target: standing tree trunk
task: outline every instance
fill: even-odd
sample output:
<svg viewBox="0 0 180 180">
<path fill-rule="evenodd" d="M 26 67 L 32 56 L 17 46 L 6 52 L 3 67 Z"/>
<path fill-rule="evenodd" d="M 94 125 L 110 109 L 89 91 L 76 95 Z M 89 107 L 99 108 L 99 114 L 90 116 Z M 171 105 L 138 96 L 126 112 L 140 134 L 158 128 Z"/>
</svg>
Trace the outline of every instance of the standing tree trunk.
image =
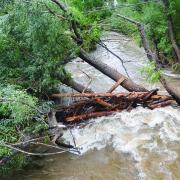
<svg viewBox="0 0 180 180">
<path fill-rule="evenodd" d="M 177 58 L 178 62 L 180 62 L 180 50 L 176 42 L 176 41 L 173 29 L 173 24 L 172 17 L 169 13 L 168 11 L 169 7 L 169 0 L 162 0 L 163 3 L 165 8 L 165 12 L 167 16 L 167 24 L 169 36 L 173 49 Z"/>
<path fill-rule="evenodd" d="M 154 62 L 156 66 L 156 71 L 158 68 L 157 62 L 160 60 L 157 60 L 155 55 L 152 52 L 150 48 L 150 47 L 147 37 L 145 30 L 144 25 L 139 22 L 133 20 L 127 17 L 120 15 L 117 16 L 137 26 L 140 33 L 141 38 L 142 40 L 143 46 L 145 50 L 147 56 L 150 62 Z M 176 101 L 180 106 L 180 93 L 176 91 L 173 87 L 171 87 L 164 77 L 161 74 L 159 78 L 159 79 L 162 84 L 167 91 Z"/>
</svg>

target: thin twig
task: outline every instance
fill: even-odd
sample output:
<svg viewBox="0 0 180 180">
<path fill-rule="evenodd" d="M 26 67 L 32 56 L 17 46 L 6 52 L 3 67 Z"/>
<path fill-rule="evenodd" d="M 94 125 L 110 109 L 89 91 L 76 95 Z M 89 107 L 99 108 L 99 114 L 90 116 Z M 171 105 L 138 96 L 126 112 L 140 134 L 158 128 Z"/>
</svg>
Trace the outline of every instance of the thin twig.
<svg viewBox="0 0 180 180">
<path fill-rule="evenodd" d="M 124 60 L 121 58 L 107 47 L 100 39 L 100 42 L 97 42 L 100 46 L 104 48 L 114 56 L 120 60 L 124 70 L 125 70 L 125 72 L 129 78 L 130 80 L 130 77 L 126 68 L 124 64 Z"/>
<path fill-rule="evenodd" d="M 79 69 L 80 71 L 88 77 L 89 81 L 84 89 L 82 93 L 84 93 L 88 88 L 92 82 L 92 78 L 85 72 Z"/>
<path fill-rule="evenodd" d="M 1 147 L 4 147 L 15 150 L 24 154 L 25 154 L 33 156 L 48 156 L 52 155 L 61 154 L 67 152 L 69 151 L 67 150 L 57 152 L 49 153 L 35 153 L 26 151 L 19 148 L 15 147 L 11 145 L 5 144 L 0 144 Z"/>
<path fill-rule="evenodd" d="M 14 146 L 19 146 L 23 144 L 29 143 L 39 140 L 41 140 L 47 137 L 48 136 L 43 136 L 45 137 L 41 137 L 29 140 L 17 143 L 13 144 L 10 145 Z"/>
</svg>

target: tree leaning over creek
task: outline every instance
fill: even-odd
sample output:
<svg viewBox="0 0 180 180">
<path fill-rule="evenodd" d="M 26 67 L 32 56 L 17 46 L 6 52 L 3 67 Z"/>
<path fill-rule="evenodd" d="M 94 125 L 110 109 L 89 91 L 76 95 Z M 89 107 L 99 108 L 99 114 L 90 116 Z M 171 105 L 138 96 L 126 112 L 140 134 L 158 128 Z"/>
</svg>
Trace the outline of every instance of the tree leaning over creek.
<svg viewBox="0 0 180 180">
<path fill-rule="evenodd" d="M 88 52 L 96 48 L 96 45 L 100 43 L 102 23 L 111 21 L 117 25 L 117 20 L 125 29 L 127 24 L 124 26 L 122 21 L 117 17 L 116 5 L 108 6 L 110 3 L 104 0 L 89 0 L 85 1 L 79 0 L 68 0 L 64 1 L 56 0 L 35 0 L 31 1 L 17 0 L 11 1 L 5 0 L 0 2 L 0 79 L 2 86 L 0 86 L 0 128 L 1 132 L 0 163 L 3 170 L 6 171 L 4 164 L 21 168 L 25 163 L 26 156 L 20 154 L 20 152 L 29 155 L 42 155 L 44 154 L 30 152 L 27 147 L 32 143 L 42 143 L 46 138 L 54 142 L 60 134 L 59 129 L 62 129 L 63 125 L 56 122 L 55 111 L 50 116 L 49 109 L 55 106 L 43 101 L 48 99 L 52 93 L 58 92 L 59 83 L 63 83 L 79 92 L 84 92 L 80 96 L 84 96 L 86 91 L 91 98 L 74 105 L 75 108 L 87 105 L 91 107 L 92 112 L 75 116 L 71 113 L 72 107 L 63 107 L 69 110 L 69 116 L 64 118 L 70 121 L 75 120 L 82 120 L 82 118 L 94 117 L 111 114 L 115 112 L 117 107 L 119 112 L 123 109 L 130 109 L 140 103 L 142 106 L 151 108 L 158 107 L 169 104 L 173 101 L 171 97 L 163 97 L 159 100 L 160 96 L 154 95 L 158 90 L 149 91 L 145 88 L 135 83 L 129 78 L 104 63 L 93 58 Z M 97 95 L 89 88 L 85 87 L 81 84 L 77 83 L 65 69 L 65 65 L 77 56 L 109 77 L 116 82 L 105 95 L 105 97 L 94 97 Z M 166 31 L 162 28 L 151 32 L 158 18 L 153 18 L 152 12 L 148 12 L 145 21 L 149 22 L 148 15 L 152 16 L 152 27 L 147 23 L 137 24 L 141 33 L 142 43 L 150 60 L 159 63 L 162 59 L 154 57 L 151 38 L 153 33 L 155 33 L 155 39 L 156 49 L 160 56 L 166 56 L 171 54 L 170 48 L 164 48 L 168 41 L 163 41 L 163 37 Z M 122 97 L 122 105 L 118 98 L 117 102 L 109 101 L 112 94 L 108 95 L 119 85 L 131 92 Z M 161 75 L 160 80 L 166 89 L 180 105 L 179 94 L 173 89 Z M 140 0 L 141 4 L 137 3 L 132 7 L 139 12 L 143 13 L 145 7 Z M 156 8 L 162 8 L 161 4 L 157 4 L 147 1 L 147 9 Z M 173 47 L 177 57 L 178 39 Z M 127 32 L 131 31 L 135 32 L 136 28 L 132 27 L 124 30 Z M 171 40 L 176 39 L 177 33 L 174 33 L 173 37 Z M 159 12 L 154 11 L 153 14 L 160 16 Z M 140 97 L 135 96 L 139 94 L 132 91 L 140 92 Z M 165 19 L 160 25 L 165 26 Z M 75 150 L 71 145 L 66 147 Z M 62 109 L 61 116 L 66 111 Z M 116 21 L 112 20 L 115 14 Z M 120 32 L 122 27 L 118 27 Z M 37 96 L 39 99 L 31 97 Z M 55 124 L 50 125 L 53 121 Z M 49 153 L 43 155 L 51 155 Z M 167 100 L 164 104 L 164 99 Z M 102 109 L 106 110 L 104 113 Z"/>
</svg>

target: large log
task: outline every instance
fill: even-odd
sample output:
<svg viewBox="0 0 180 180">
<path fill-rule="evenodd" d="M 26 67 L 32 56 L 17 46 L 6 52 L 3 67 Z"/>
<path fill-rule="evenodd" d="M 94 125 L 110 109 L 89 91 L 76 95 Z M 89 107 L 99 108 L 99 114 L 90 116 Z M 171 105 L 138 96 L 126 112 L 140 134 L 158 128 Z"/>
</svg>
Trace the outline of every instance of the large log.
<svg viewBox="0 0 180 180">
<path fill-rule="evenodd" d="M 62 83 L 70 87 L 78 92 L 82 93 L 83 92 L 93 92 L 93 90 L 89 88 L 87 88 L 81 84 L 79 83 L 78 83 L 72 79 L 68 80 L 66 80 L 62 81 Z"/>
<path fill-rule="evenodd" d="M 115 81 L 119 81 L 119 79 L 124 78 L 124 80 L 121 84 L 121 86 L 125 88 L 127 90 L 131 92 L 135 91 L 136 92 L 148 92 L 148 90 L 143 87 L 139 85 L 138 85 L 131 80 L 126 77 L 113 68 L 109 66 L 101 61 L 97 60 L 93 58 L 81 48 L 80 50 L 79 57 L 83 60 L 97 69 Z"/>
<path fill-rule="evenodd" d="M 87 63 L 91 65 L 115 81 L 119 81 L 119 79 L 124 78 L 124 80 L 121 84 L 122 87 L 131 92 L 133 91 L 140 92 L 148 92 L 148 90 L 143 87 L 138 85 L 131 80 L 126 77 L 114 69 L 110 67 L 106 64 L 100 61 L 96 60 L 88 55 L 81 47 L 79 55 L 80 57 L 80 58 L 87 62 Z M 78 45 L 82 45 L 83 41 L 82 37 L 81 36 L 78 31 L 78 28 L 80 28 L 80 24 L 72 15 L 68 13 L 68 9 L 61 1 L 55 0 L 50 0 L 54 3 L 65 13 L 70 16 L 70 23 L 73 30 L 74 34 L 72 37 L 76 42 Z"/>
<path fill-rule="evenodd" d="M 100 101 L 99 100 L 98 98 L 108 98 L 106 97 L 114 98 L 112 97 L 119 98 L 123 98 L 129 101 L 132 101 L 136 99 L 141 100 L 143 102 L 144 102 L 150 99 L 154 101 L 158 101 L 160 100 L 164 101 L 168 100 L 172 100 L 172 98 L 171 96 L 163 95 L 156 95 L 156 91 L 151 91 L 149 92 L 132 92 L 124 93 L 126 92 L 120 93 L 67 93 L 57 94 L 53 94 L 52 97 L 57 97 L 55 98 L 62 97 L 79 97 L 92 98 L 91 100 L 96 102 Z M 103 105 L 108 107 L 108 104 L 105 104 Z M 101 102 L 97 103 L 100 104 L 101 104 Z M 104 100 L 100 99 L 102 101 Z"/>
<path fill-rule="evenodd" d="M 102 112 L 96 112 L 88 113 L 81 115 L 74 116 L 66 118 L 66 121 L 70 123 L 75 123 L 80 121 L 89 119 L 94 118 L 100 117 L 103 116 L 108 116 L 113 114 L 117 112 L 121 112 L 119 111 L 104 111 Z"/>
<path fill-rule="evenodd" d="M 127 93 L 124 92 L 120 93 L 67 93 L 57 94 L 53 94 L 52 97 L 86 97 L 90 98 L 91 96 L 91 98 L 100 97 L 129 97 L 127 98 L 134 97 L 143 97 L 149 94 L 149 92 L 133 92 Z"/>
</svg>

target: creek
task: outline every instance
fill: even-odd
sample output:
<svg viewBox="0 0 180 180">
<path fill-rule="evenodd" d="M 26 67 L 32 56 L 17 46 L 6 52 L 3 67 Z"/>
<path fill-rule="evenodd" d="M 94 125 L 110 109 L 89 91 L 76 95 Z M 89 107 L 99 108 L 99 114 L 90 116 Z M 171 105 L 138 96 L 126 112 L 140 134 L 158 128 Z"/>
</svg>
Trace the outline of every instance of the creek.
<svg viewBox="0 0 180 180">
<path fill-rule="evenodd" d="M 168 180 L 174 179 L 176 180 L 180 179 L 180 107 L 170 107 L 161 108 L 154 110 L 145 109 L 140 107 L 129 112 L 123 112 L 115 114 L 111 116 L 92 119 L 88 125 L 83 128 L 76 127 L 72 130 L 77 146 L 81 148 L 81 155 L 78 155 L 66 153 L 45 158 L 38 161 L 40 163 L 43 161 L 44 166 L 40 168 L 30 168 L 15 174 L 7 179 L 25 180 L 57 180 L 62 179 L 75 180 L 88 179 L 86 180 L 108 179 L 117 180 L 121 179 L 126 180 L 140 179 L 155 180 L 159 180 L 163 179 Z M 167 93 L 159 83 L 153 84 L 147 83 L 144 76 L 140 75 L 139 70 L 143 65 L 147 63 L 147 59 L 143 49 L 138 47 L 132 40 L 123 35 L 113 32 L 109 32 L 102 37 L 103 42 L 114 52 L 122 58 L 132 80 L 139 84 L 141 84 L 148 89 L 159 88 L 162 95 Z M 106 92 L 114 83 L 113 81 L 80 59 L 78 58 L 67 64 L 66 68 L 73 73 L 73 78 L 86 86 L 90 80 L 88 76 L 92 77 L 90 87 L 97 92 Z M 125 74 L 120 61 L 115 57 L 98 45 L 97 49 L 90 54 L 99 60 L 104 62 L 116 69 L 121 73 Z M 164 72 L 168 77 L 172 85 L 180 90 L 180 84 L 179 75 L 172 73 L 165 69 Z M 66 141 L 73 144 L 71 135 L 68 130 L 63 136 Z M 62 87 L 62 91 L 71 91 L 66 87 Z M 119 87 L 115 92 L 126 91 Z M 65 103 L 70 103 L 68 99 L 64 99 Z"/>
</svg>

